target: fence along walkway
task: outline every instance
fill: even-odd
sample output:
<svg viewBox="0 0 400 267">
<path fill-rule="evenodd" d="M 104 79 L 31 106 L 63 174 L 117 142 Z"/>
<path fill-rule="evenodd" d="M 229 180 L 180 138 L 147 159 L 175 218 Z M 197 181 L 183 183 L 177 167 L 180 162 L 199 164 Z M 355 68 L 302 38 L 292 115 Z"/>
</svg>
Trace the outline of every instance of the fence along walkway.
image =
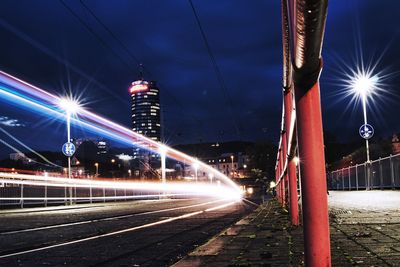
<svg viewBox="0 0 400 267">
<path fill-rule="evenodd" d="M 393 188 L 400 188 L 400 154 L 396 154 L 384 158 L 380 158 L 376 160 L 340 169 L 328 173 L 328 186 L 330 190 L 363 190 Z"/>
</svg>

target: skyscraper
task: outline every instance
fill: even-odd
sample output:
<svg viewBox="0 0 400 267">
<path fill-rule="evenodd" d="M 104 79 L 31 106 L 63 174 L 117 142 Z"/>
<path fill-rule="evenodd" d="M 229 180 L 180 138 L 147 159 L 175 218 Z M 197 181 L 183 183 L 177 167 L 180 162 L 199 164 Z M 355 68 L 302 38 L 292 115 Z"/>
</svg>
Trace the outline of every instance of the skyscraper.
<svg viewBox="0 0 400 267">
<path fill-rule="evenodd" d="M 129 89 L 131 95 L 132 107 L 132 130 L 156 141 L 161 141 L 161 129 L 160 102 L 159 89 L 158 89 L 155 81 L 148 82 L 141 78 L 140 80 L 134 81 Z M 154 158 L 158 156 L 138 148 L 134 150 L 134 159 L 139 159 L 141 162 L 140 166 L 142 170 L 147 171 L 150 167 L 151 162 L 150 158 Z"/>
</svg>

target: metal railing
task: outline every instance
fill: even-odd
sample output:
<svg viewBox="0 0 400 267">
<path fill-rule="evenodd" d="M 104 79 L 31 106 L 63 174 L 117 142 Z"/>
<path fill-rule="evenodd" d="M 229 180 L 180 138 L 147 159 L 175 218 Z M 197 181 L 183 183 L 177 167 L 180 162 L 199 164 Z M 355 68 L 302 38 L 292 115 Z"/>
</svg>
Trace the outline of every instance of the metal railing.
<svg viewBox="0 0 400 267">
<path fill-rule="evenodd" d="M 302 220 L 304 231 L 304 257 L 305 265 L 310 267 L 331 266 L 328 207 L 327 203 L 323 133 L 319 81 L 322 65 L 321 53 L 327 13 L 328 0 L 296 0 L 290 1 L 282 0 L 282 37 L 283 59 L 283 102 L 281 128 L 279 146 L 275 168 L 276 184 L 276 195 L 279 202 L 284 206 L 288 206 L 292 225 L 300 225 L 298 197 L 298 183 L 301 188 L 301 201 Z M 294 156 L 297 150 L 298 158 Z"/>
<path fill-rule="evenodd" d="M 372 161 L 336 170 L 328 173 L 328 188 L 331 190 L 360 190 L 400 188 L 400 154 L 392 155 Z"/>
<path fill-rule="evenodd" d="M 21 184 L 12 184 L 4 183 L 0 185 L 0 209 L 9 208 L 18 208 L 43 206 L 66 205 L 71 203 L 75 204 L 84 203 L 107 202 L 112 201 L 124 201 L 136 199 L 157 199 L 165 195 L 161 192 L 156 191 L 149 193 L 144 194 L 139 191 L 131 189 L 111 188 L 73 188 L 72 196 L 69 195 L 68 187 L 56 187 L 40 186 Z"/>
</svg>

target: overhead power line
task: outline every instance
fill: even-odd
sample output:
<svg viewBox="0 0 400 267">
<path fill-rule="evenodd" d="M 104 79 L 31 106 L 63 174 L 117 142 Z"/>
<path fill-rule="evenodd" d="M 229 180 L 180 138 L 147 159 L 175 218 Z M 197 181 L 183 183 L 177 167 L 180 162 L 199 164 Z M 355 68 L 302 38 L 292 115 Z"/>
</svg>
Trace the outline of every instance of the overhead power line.
<svg viewBox="0 0 400 267">
<path fill-rule="evenodd" d="M 131 70 L 134 71 L 134 68 L 123 59 L 119 54 L 115 52 L 113 48 L 100 37 L 93 29 L 93 28 L 88 25 L 79 15 L 66 4 L 63 0 L 59 0 L 60 2 L 63 6 L 72 16 L 76 18 L 83 27 L 93 35 L 102 46 L 110 50 L 114 56 L 118 58 L 121 62 Z"/>
<path fill-rule="evenodd" d="M 141 64 L 141 62 L 127 47 L 113 32 L 112 30 L 105 25 L 102 21 L 83 1 L 84 0 L 80 0 L 81 5 L 86 9 L 101 26 L 109 33 L 125 51 L 131 58 L 132 60 L 136 62 L 137 65 Z"/>
<path fill-rule="evenodd" d="M 137 56 L 133 53 L 130 50 L 106 24 L 96 14 L 89 6 L 85 4 L 83 0 L 79 0 L 81 4 L 89 13 L 110 35 L 124 50 L 137 65 L 141 65 L 141 62 Z M 178 105 L 181 110 L 183 114 L 187 114 L 196 122 L 200 125 L 203 125 L 200 119 L 195 116 L 196 115 L 186 113 L 183 104 L 168 90 L 168 87 L 162 86 L 159 81 L 158 83 L 172 100 Z M 90 28 L 90 32 L 94 34 L 97 39 L 101 39 L 102 43 L 106 43 L 98 35 L 94 33 L 94 29 Z M 153 76 L 151 71 L 145 66 L 142 66 L 145 71 L 151 76 Z M 79 22 L 83 20 L 74 12 L 73 13 L 75 17 L 79 18 Z M 82 24 L 88 29 L 87 23 Z M 110 49 L 114 52 L 108 44 L 106 47 Z"/>
<path fill-rule="evenodd" d="M 241 139 L 241 129 L 240 125 L 241 124 L 236 121 L 236 114 L 233 103 L 232 98 L 231 98 L 222 75 L 210 46 L 207 38 L 200 21 L 199 17 L 193 4 L 191 0 L 188 0 L 192 9 L 194 15 L 201 34 L 203 40 L 210 58 L 211 62 L 221 89 L 223 97 L 224 97 L 228 105 L 232 121 L 239 139 Z"/>
</svg>

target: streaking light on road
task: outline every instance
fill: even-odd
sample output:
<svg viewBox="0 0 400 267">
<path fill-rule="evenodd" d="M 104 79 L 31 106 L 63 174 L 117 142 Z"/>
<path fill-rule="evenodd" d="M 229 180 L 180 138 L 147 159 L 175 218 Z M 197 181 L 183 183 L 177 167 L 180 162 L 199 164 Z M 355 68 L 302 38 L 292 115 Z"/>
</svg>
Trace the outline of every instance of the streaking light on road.
<svg viewBox="0 0 400 267">
<path fill-rule="evenodd" d="M 38 186 L 67 187 L 88 188 L 124 189 L 135 190 L 139 192 L 164 192 L 168 194 L 180 194 L 191 195 L 208 196 L 225 199 L 229 199 L 238 201 L 241 199 L 241 195 L 238 191 L 231 187 L 225 186 L 214 186 L 207 183 L 197 183 L 197 184 L 181 182 L 170 183 L 150 182 L 125 182 L 105 180 L 87 179 L 72 179 L 61 177 L 51 177 L 44 175 L 35 175 L 12 173 L 0 173 L 0 183 L 18 184 L 22 184 Z"/>
<path fill-rule="evenodd" d="M 62 99 L 46 91 L 1 71 L 0 72 L 0 96 L 9 100 L 19 105 L 47 116 L 48 117 L 53 117 L 60 120 L 66 116 L 60 111 L 61 106 L 71 112 L 75 112 L 80 117 L 71 117 L 71 124 L 79 126 L 83 129 L 91 131 L 95 133 L 104 135 L 111 139 L 119 142 L 137 146 L 150 151 L 157 153 L 161 145 L 167 147 L 166 156 L 177 161 L 190 165 L 194 164 L 198 166 L 198 169 L 205 173 L 212 173 L 215 179 L 223 182 L 233 190 L 239 193 L 240 189 L 235 183 L 222 173 L 208 165 L 192 157 L 170 147 L 168 147 L 118 124 L 80 107 L 77 103 L 72 103 L 68 101 L 62 101 Z M 203 177 L 198 178 L 203 179 Z"/>
</svg>

